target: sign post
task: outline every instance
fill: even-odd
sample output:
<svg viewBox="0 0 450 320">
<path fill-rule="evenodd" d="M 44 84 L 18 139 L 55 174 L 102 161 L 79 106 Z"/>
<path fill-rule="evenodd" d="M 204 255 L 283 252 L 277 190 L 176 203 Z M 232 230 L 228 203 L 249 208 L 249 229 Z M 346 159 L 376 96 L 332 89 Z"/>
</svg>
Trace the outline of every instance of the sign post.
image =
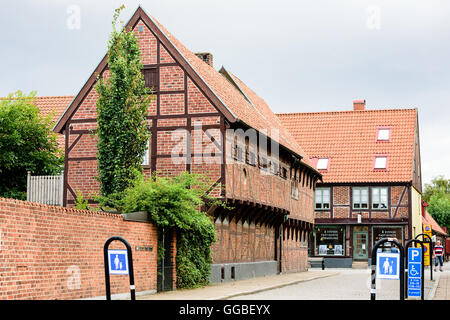
<svg viewBox="0 0 450 320">
<path fill-rule="evenodd" d="M 371 267 L 372 268 L 371 275 L 372 282 L 371 289 L 371 300 L 376 300 L 376 278 L 383 279 L 400 279 L 400 300 L 404 300 L 404 250 L 402 245 L 394 238 L 383 238 L 377 241 L 372 250 Z M 377 249 L 386 242 L 393 244 L 399 249 L 399 253 L 382 253 L 384 252 L 377 253 Z"/>
<path fill-rule="evenodd" d="M 406 242 L 405 248 L 407 251 L 408 262 L 407 277 L 407 289 L 406 291 L 407 297 L 421 297 L 421 300 L 424 300 L 424 265 L 423 261 L 424 255 L 424 246 L 421 240 L 413 239 Z M 411 247 L 409 246 L 414 243 L 419 243 L 422 248 Z"/>
<path fill-rule="evenodd" d="M 431 245 L 432 241 L 431 240 L 432 234 L 432 230 L 431 225 L 424 225 L 423 228 L 424 233 L 430 240 L 430 245 L 426 244 L 424 245 L 428 248 L 427 249 L 424 256 L 424 265 L 426 266 L 430 265 L 431 267 L 430 259 L 432 252 L 430 249 L 431 249 Z M 416 238 L 417 240 L 417 235 Z"/>
<path fill-rule="evenodd" d="M 117 275 L 129 275 L 130 285 L 130 290 L 131 300 L 135 300 L 135 295 L 134 274 L 133 267 L 132 252 L 130 244 L 123 238 L 119 236 L 113 236 L 107 240 L 104 246 L 104 258 L 105 276 L 106 296 L 107 300 L 111 300 L 110 283 L 110 274 Z M 122 249 L 117 249 L 109 250 L 108 248 L 111 242 L 116 240 L 121 242 L 126 245 L 126 250 Z"/>
<path fill-rule="evenodd" d="M 432 255 L 433 251 L 433 242 L 431 237 L 432 236 L 425 233 L 421 233 L 416 236 L 415 239 L 418 239 L 421 235 L 424 243 L 424 265 L 428 265 L 431 267 L 430 268 L 430 280 L 433 280 L 433 270 L 432 261 L 430 264 L 430 255 Z M 425 237 L 429 238 L 428 239 L 427 244 L 425 241 Z M 427 256 L 428 258 L 428 264 L 427 263 Z M 425 229 L 426 225 L 424 228 Z"/>
</svg>

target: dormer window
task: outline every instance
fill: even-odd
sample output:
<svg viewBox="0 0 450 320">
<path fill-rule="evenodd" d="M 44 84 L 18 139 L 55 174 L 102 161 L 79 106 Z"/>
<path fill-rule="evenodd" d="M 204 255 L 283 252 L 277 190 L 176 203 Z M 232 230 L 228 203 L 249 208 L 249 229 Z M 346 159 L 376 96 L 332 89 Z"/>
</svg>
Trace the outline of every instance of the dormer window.
<svg viewBox="0 0 450 320">
<path fill-rule="evenodd" d="M 317 162 L 317 169 L 320 170 L 326 170 L 328 169 L 328 165 L 329 159 L 327 158 L 319 158 Z"/>
<path fill-rule="evenodd" d="M 390 141 L 391 139 L 391 128 L 389 127 L 380 127 L 378 128 L 377 129 L 377 141 Z"/>
<path fill-rule="evenodd" d="M 388 157 L 385 155 L 376 155 L 374 159 L 374 169 L 387 169 L 387 167 Z"/>
</svg>

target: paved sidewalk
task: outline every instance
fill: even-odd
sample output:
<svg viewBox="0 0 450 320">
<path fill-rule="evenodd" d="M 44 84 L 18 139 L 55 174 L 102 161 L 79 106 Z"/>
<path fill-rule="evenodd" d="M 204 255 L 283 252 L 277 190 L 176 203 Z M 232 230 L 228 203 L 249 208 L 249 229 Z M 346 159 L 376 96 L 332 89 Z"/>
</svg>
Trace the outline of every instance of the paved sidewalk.
<svg viewBox="0 0 450 320">
<path fill-rule="evenodd" d="M 267 290 L 321 278 L 333 276 L 339 274 L 338 272 L 329 271 L 307 271 L 307 272 L 283 274 L 249 279 L 215 284 L 205 287 L 195 289 L 171 291 L 136 297 L 137 300 L 216 300 L 227 299 L 238 296 L 255 293 Z"/>
<path fill-rule="evenodd" d="M 445 262 L 444 265 L 443 272 L 437 271 L 436 274 L 439 274 L 439 280 L 434 296 L 434 300 L 450 300 L 450 262 Z"/>
</svg>

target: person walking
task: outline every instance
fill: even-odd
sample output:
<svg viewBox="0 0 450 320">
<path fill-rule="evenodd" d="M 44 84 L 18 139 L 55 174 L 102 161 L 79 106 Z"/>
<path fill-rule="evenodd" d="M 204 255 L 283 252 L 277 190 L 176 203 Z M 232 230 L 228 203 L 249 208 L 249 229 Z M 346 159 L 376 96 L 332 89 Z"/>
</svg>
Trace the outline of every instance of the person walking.
<svg viewBox="0 0 450 320">
<path fill-rule="evenodd" d="M 442 272 L 443 270 L 443 253 L 444 249 L 439 240 L 436 243 L 435 247 L 434 245 L 434 251 L 433 256 L 435 260 L 435 264 L 434 271 L 437 271 L 437 268 L 439 262 L 440 268 L 439 270 Z"/>
</svg>

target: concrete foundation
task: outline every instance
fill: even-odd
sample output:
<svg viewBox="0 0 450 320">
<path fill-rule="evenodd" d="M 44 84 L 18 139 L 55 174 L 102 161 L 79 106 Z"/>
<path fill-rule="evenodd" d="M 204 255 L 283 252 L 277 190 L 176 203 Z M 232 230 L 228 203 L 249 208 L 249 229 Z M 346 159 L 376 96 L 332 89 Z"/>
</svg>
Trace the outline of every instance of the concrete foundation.
<svg viewBox="0 0 450 320">
<path fill-rule="evenodd" d="M 277 261 L 262 261 L 260 262 L 236 263 L 212 264 L 211 267 L 210 283 L 214 283 L 227 282 L 235 280 L 242 280 L 257 277 L 272 275 L 277 274 Z"/>
</svg>

